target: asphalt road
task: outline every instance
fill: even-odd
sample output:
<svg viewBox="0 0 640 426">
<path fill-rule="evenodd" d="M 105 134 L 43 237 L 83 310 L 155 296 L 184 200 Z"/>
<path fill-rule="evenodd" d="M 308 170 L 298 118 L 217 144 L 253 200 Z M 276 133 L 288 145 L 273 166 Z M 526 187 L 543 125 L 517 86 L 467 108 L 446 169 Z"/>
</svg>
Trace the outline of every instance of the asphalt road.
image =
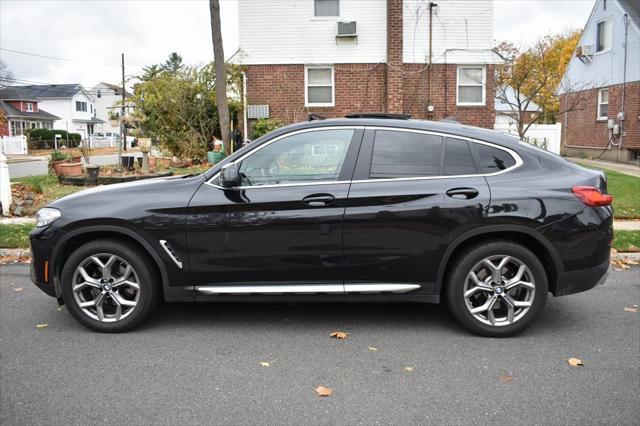
<svg viewBox="0 0 640 426">
<path fill-rule="evenodd" d="M 640 303 L 640 268 L 613 273 L 605 285 L 582 294 L 549 300 L 542 319 L 518 338 L 496 339 L 474 337 L 457 325 L 442 306 L 343 304 L 184 304 L 163 306 L 145 326 L 127 334 L 113 335 L 95 334 L 78 325 L 67 312 L 29 283 L 27 266 L 0 266 L 0 424 L 363 424 L 639 424 L 640 415 L 640 313 L 626 312 L 623 307 Z M 320 384 L 334 389 L 332 397 L 317 397 L 313 389 Z M 329 334 L 337 329 L 351 333 L 346 340 L 330 339 Z M 571 356 L 583 359 L 584 367 L 571 367 L 566 362 Z M 48 323 L 48 328 L 36 329 L 38 323 Z M 269 367 L 261 367 L 260 361 L 272 362 Z"/>
</svg>

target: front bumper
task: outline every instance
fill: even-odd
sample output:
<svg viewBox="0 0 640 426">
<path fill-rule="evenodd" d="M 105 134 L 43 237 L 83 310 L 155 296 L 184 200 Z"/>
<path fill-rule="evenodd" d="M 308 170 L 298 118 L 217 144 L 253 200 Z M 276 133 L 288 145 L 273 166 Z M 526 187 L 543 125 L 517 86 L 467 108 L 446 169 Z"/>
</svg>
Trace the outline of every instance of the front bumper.
<svg viewBox="0 0 640 426">
<path fill-rule="evenodd" d="M 30 233 L 30 249 L 31 253 L 30 274 L 31 281 L 40 289 L 49 296 L 58 298 L 60 295 L 56 293 L 55 280 L 55 274 L 52 268 L 51 255 L 56 242 L 64 232 L 53 226 L 48 227 L 36 228 Z"/>
</svg>

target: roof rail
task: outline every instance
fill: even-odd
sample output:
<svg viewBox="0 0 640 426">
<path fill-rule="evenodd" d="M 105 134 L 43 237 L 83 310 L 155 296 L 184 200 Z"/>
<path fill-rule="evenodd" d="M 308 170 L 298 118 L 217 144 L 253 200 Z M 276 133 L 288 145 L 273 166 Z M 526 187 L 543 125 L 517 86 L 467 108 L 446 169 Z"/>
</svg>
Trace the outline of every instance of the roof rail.
<svg viewBox="0 0 640 426">
<path fill-rule="evenodd" d="M 395 119 L 406 120 L 411 119 L 411 115 L 407 114 L 396 113 L 374 112 L 359 112 L 357 113 L 350 113 L 345 115 L 345 118 L 365 118 L 388 119 Z"/>
</svg>

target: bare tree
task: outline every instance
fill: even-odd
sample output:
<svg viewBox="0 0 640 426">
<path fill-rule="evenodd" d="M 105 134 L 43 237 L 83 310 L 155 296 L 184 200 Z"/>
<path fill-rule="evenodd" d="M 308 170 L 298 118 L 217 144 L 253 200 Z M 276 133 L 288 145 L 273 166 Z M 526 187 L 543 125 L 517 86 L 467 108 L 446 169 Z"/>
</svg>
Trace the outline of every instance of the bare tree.
<svg viewBox="0 0 640 426">
<path fill-rule="evenodd" d="M 11 71 L 8 69 L 7 65 L 4 61 L 0 59 L 0 89 L 2 89 L 8 86 L 9 86 L 13 79 L 13 75 Z"/>
<path fill-rule="evenodd" d="M 210 0 L 210 12 L 212 39 L 214 56 L 216 79 L 216 102 L 218 111 L 221 136 L 224 143 L 225 151 L 228 155 L 231 151 L 230 140 L 230 120 L 227 96 L 226 91 L 226 68 L 221 30 L 220 13 L 220 9 L 219 0 Z"/>
</svg>

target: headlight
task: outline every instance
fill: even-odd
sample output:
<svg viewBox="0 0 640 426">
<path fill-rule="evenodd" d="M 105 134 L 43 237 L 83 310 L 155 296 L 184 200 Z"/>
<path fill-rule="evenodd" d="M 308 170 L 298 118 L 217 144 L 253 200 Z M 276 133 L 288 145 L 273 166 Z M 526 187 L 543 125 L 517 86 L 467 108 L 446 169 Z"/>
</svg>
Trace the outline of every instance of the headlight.
<svg viewBox="0 0 640 426">
<path fill-rule="evenodd" d="M 43 208 L 37 211 L 36 217 L 36 221 L 37 227 L 43 227 L 48 225 L 53 222 L 61 216 L 61 212 L 57 209 L 53 208 Z"/>
</svg>

